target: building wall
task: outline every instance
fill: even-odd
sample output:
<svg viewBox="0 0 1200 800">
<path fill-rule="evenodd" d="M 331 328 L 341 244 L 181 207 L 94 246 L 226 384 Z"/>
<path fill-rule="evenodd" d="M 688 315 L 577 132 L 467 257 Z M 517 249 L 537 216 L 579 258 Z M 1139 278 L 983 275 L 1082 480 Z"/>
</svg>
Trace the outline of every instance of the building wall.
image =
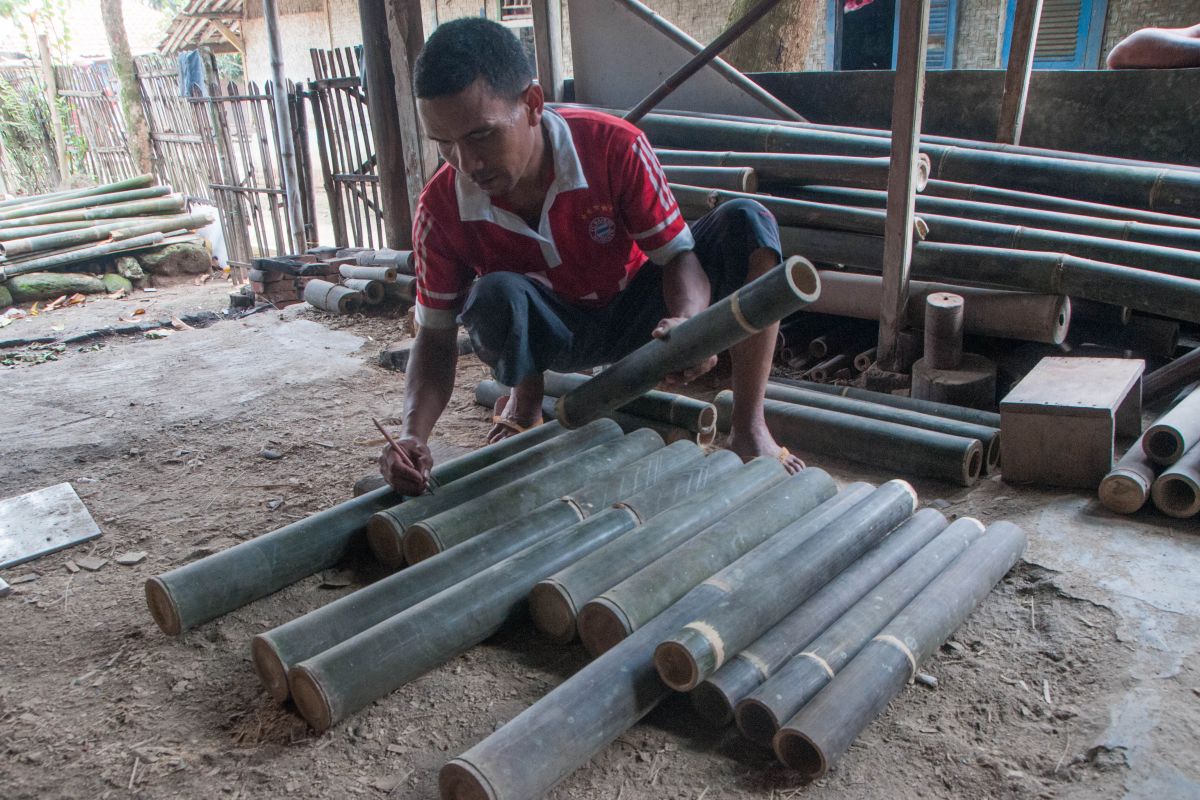
<svg viewBox="0 0 1200 800">
<path fill-rule="evenodd" d="M 1004 35 L 1006 0 L 960 0 L 958 10 L 957 37 L 954 48 L 955 59 L 954 64 L 955 69 L 990 69 L 999 65 Z"/>
</svg>

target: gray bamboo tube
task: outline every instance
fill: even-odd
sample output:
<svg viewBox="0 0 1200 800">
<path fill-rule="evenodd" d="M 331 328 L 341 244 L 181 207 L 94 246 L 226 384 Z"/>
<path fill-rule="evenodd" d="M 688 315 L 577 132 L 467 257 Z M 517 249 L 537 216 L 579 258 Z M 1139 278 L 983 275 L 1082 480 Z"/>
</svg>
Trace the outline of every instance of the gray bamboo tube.
<svg viewBox="0 0 1200 800">
<path fill-rule="evenodd" d="M 1132 308 L 1139 311 L 1200 323 L 1200 281 L 1146 270 L 1050 252 L 1013 250 L 1004 248 L 922 241 L 914 244 L 911 274 L 915 279 L 967 284 L 1044 294 L 1057 294 Z M 882 261 L 882 237 L 807 227 L 786 227 L 781 229 L 781 240 L 785 252 L 801 251 L 818 263 L 852 266 L 861 270 L 879 272 Z"/>
<path fill-rule="evenodd" d="M 855 355 L 853 362 L 853 368 L 859 372 L 865 372 L 875 363 L 877 351 L 877 347 L 872 347 Z"/>
<path fill-rule="evenodd" d="M 1164 513 L 1177 518 L 1187 518 L 1195 516 L 1200 512 L 1200 446 L 1193 446 L 1183 457 L 1161 473 L 1152 485 L 1151 494 L 1155 506 Z"/>
<path fill-rule="evenodd" d="M 502 461 L 488 465 L 450 487 L 396 504 L 373 515 L 367 525 L 367 538 L 372 551 L 381 562 L 390 566 L 398 566 L 403 563 L 403 533 L 409 526 L 427 517 L 458 505 L 599 444 L 615 440 L 622 435 L 620 427 L 610 420 L 600 420 L 584 428 L 554 437 L 518 452 Z"/>
<path fill-rule="evenodd" d="M 442 554 L 389 576 L 311 612 L 253 638 L 251 648 L 255 669 L 274 699 L 281 702 L 290 695 L 286 676 L 291 667 L 401 612 L 419 602 L 600 511 L 613 502 L 645 489 L 704 457 L 697 446 L 682 442 L 658 450 L 577 492 L 549 502 L 534 511 L 493 528 L 454 549 L 454 554 Z"/>
<path fill-rule="evenodd" d="M 384 288 L 388 297 L 411 305 L 415 303 L 416 281 L 415 277 L 398 273 L 393 281 L 384 283 Z"/>
<path fill-rule="evenodd" d="M 774 460 L 758 459 L 742 466 L 731 452 L 721 451 L 709 457 L 704 469 L 694 470 L 696 483 L 704 485 L 686 505 L 667 510 L 652 520 L 645 520 L 641 528 L 606 545 L 591 555 L 541 580 L 530 592 L 530 608 L 535 627 L 554 642 L 565 643 L 575 638 L 577 613 L 585 603 L 694 536 L 710 524 L 726 516 L 743 504 L 786 477 L 782 464 Z"/>
<path fill-rule="evenodd" d="M 51 213 L 0 221 L 0 229 L 90 220 L 100 220 L 151 215 L 167 215 L 183 213 L 187 207 L 183 194 L 172 194 L 164 197 Z"/>
<path fill-rule="evenodd" d="M 965 517 L 957 520 L 876 586 L 826 630 L 737 705 L 735 714 L 739 730 L 751 741 L 769 747 L 781 725 L 788 721 L 898 613 L 928 584 L 984 533 L 984 526 L 976 519 Z"/>
<path fill-rule="evenodd" d="M 936 431 L 917 428 L 884 420 L 857 417 L 851 414 L 767 399 L 763 402 L 768 428 L 783 445 L 799 450 L 833 456 L 871 465 L 876 468 L 904 474 L 937 478 L 969 487 L 978 479 L 984 463 L 982 443 L 978 440 Z M 720 419 L 732 412 L 732 392 L 719 393 L 715 401 Z"/>
<path fill-rule="evenodd" d="M 691 692 L 692 705 L 700 715 L 714 724 L 722 726 L 732 722 L 735 706 L 879 583 L 946 528 L 948 522 L 942 514 L 930 508 L 920 510 L 755 641 L 737 654 Z"/>
<path fill-rule="evenodd" d="M 962 296 L 945 292 L 937 292 L 926 297 L 924 336 L 924 354 L 923 359 L 927 367 L 936 369 L 954 370 L 961 364 L 963 355 L 963 323 L 964 301 Z"/>
<path fill-rule="evenodd" d="M 660 149 L 655 152 L 672 182 L 690 183 L 672 176 L 671 166 L 705 166 L 746 167 L 754 169 L 760 182 L 765 185 L 803 186 L 812 184 L 886 189 L 890 157 L 862 157 L 781 153 L 729 152 Z M 918 170 L 917 191 L 922 192 L 928 182 L 931 165 L 928 155 L 921 154 Z"/>
<path fill-rule="evenodd" d="M 660 677 L 672 690 L 691 691 L 731 657 L 746 647 L 880 540 L 915 511 L 916 495 L 909 483 L 893 479 L 820 530 L 801 521 L 774 536 L 767 545 L 754 551 L 754 557 L 739 561 L 741 575 L 709 578 L 724 580 L 730 591 L 723 601 L 658 644 L 653 658 Z M 763 586 L 775 587 L 771 592 L 760 591 Z"/>
<path fill-rule="evenodd" d="M 145 585 L 147 603 L 154 620 L 166 634 L 173 635 L 223 615 L 337 563 L 347 552 L 353 540 L 361 535 L 370 516 L 394 505 L 404 499 L 385 486 L 269 533 L 149 579 Z M 517 454 L 562 431 L 557 425 L 546 431 L 531 431 L 433 467 L 432 482 L 439 487 Z"/>
<path fill-rule="evenodd" d="M 823 776 L 858 736 L 914 676 L 919 665 L 956 630 L 1017 561 L 1025 548 L 1025 532 L 1011 523 L 1001 522 L 989 526 L 987 531 L 898 614 L 863 650 L 810 702 L 778 732 L 772 746 L 782 763 L 810 777 Z"/>
<path fill-rule="evenodd" d="M 367 305 L 377 305 L 385 300 L 385 291 L 384 284 L 378 280 L 349 278 L 343 280 L 343 284 L 346 288 L 358 293 Z"/>
<path fill-rule="evenodd" d="M 1132 311 L 1128 307 L 1077 299 L 1072 299 L 1071 304 L 1071 310 L 1072 322 L 1090 322 L 1112 327 L 1123 327 L 1129 323 L 1132 317 Z"/>
<path fill-rule="evenodd" d="M 837 354 L 820 361 L 809 369 L 805 375 L 808 379 L 819 382 L 825 382 L 831 379 L 834 373 L 850 364 L 850 360 L 846 354 Z"/>
<path fill-rule="evenodd" d="M 694 432 L 704 432 L 716 427 L 716 411 L 712 404 L 698 399 L 675 393 L 657 390 L 651 390 L 621 407 L 621 411 L 640 417 L 682 428 Z M 544 376 L 546 394 L 559 397 L 587 382 L 591 378 L 583 374 L 547 372 Z"/>
<path fill-rule="evenodd" d="M 424 518 L 405 529 L 402 544 L 406 562 L 412 565 L 450 549 L 495 526 L 531 511 L 542 504 L 604 477 L 632 462 L 664 446 L 662 438 L 650 429 L 641 429 L 573 455 L 533 473 L 511 481 L 486 493 Z"/>
<path fill-rule="evenodd" d="M 1125 327 L 1119 327 L 1100 325 L 1093 323 L 1074 324 L 1069 339 L 1076 343 L 1086 343 L 1131 350 L 1145 356 L 1167 360 L 1174 358 L 1178 345 L 1180 326 L 1177 321 L 1133 314 Z"/>
<path fill-rule="evenodd" d="M 1174 394 L 1200 380 L 1200 347 L 1195 347 L 1191 351 L 1160 368 L 1144 376 L 1142 383 L 1143 403 L 1152 403 Z"/>
<path fill-rule="evenodd" d="M 341 285 L 318 279 L 312 279 L 305 285 L 303 295 L 305 301 L 316 308 L 335 314 L 344 315 L 357 312 L 362 306 L 364 299 L 362 293 Z"/>
<path fill-rule="evenodd" d="M 618 361 L 596 377 L 561 397 L 557 405 L 559 421 L 568 428 L 575 427 L 615 409 L 650 390 L 671 372 L 697 363 L 749 337 L 799 309 L 819 296 L 820 284 L 815 268 L 803 258 L 793 257 L 674 328 L 666 339 L 654 339 Z"/>
<path fill-rule="evenodd" d="M 364 266 L 352 264 L 340 264 L 339 269 L 340 277 L 344 279 L 369 280 L 383 282 L 394 282 L 397 277 L 397 269 L 393 266 Z"/>
<path fill-rule="evenodd" d="M 1155 465 L 1150 461 L 1143 448 L 1144 434 L 1133 444 L 1101 482 L 1098 489 L 1098 495 L 1101 502 L 1108 509 L 1120 514 L 1131 514 L 1141 509 L 1149 498 L 1158 471 Z"/>
<path fill-rule="evenodd" d="M 766 394 L 767 399 L 846 413 L 861 417 L 882 420 L 921 429 L 936 431 L 962 437 L 978 439 L 984 447 L 984 463 L 987 470 L 992 471 L 999 465 L 1000 453 L 1000 432 L 998 428 L 946 418 L 851 397 L 824 393 L 803 388 L 773 384 L 767 385 Z M 717 425 L 723 431 L 728 431 L 728 417 L 722 414 Z"/>
<path fill-rule="evenodd" d="M 883 405 L 951 419 L 955 419 L 997 429 L 1000 427 L 1000 417 L 998 413 L 921 400 L 847 386 L 832 386 L 805 381 L 780 378 L 773 378 L 768 385 L 768 393 L 775 386 L 790 386 L 807 390 L 865 401 L 877 405 Z"/>
<path fill-rule="evenodd" d="M 754 169 L 746 167 L 689 165 L 663 166 L 664 172 L 670 182 L 715 189 L 724 189 L 742 192 L 758 192 L 758 179 Z"/>
<path fill-rule="evenodd" d="M 699 533 L 586 603 L 580 610 L 577 621 L 580 639 L 593 657 L 606 651 L 667 608 L 698 584 L 800 518 L 817 514 L 819 510 L 827 515 L 837 490 L 832 478 L 822 470 L 811 467 L 769 488 L 728 516 L 705 528 Z"/>
<path fill-rule="evenodd" d="M 1200 441 L 1200 389 L 1196 389 L 1147 429 L 1142 438 L 1143 450 L 1153 463 L 1165 466 L 1172 464 L 1180 459 Z"/>
<path fill-rule="evenodd" d="M 349 253 L 348 256 L 353 256 L 359 266 L 367 266 L 376 267 L 385 266 L 394 268 L 398 274 L 413 275 L 411 250 L 395 250 L 388 248 L 380 248 Z"/>
</svg>

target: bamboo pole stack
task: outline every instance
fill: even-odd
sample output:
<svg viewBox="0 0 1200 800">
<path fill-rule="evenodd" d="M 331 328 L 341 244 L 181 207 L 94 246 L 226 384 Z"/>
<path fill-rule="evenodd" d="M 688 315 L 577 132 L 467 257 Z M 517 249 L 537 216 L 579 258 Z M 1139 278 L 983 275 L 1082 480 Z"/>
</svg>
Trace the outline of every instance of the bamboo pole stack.
<svg viewBox="0 0 1200 800">
<path fill-rule="evenodd" d="M 1156 420 L 1129 449 L 1102 481 L 1098 491 L 1101 502 L 1113 512 L 1131 514 L 1139 510 L 1149 501 L 1163 513 L 1176 518 L 1188 518 L 1200 515 L 1200 387 L 1192 389 L 1172 408 Z"/>
</svg>

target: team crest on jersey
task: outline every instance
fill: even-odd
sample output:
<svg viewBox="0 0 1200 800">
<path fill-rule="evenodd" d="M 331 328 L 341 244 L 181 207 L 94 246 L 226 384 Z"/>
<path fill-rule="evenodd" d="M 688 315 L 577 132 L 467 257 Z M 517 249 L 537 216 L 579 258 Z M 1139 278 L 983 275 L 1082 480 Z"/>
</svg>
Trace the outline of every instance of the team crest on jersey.
<svg viewBox="0 0 1200 800">
<path fill-rule="evenodd" d="M 589 225 L 589 235 L 596 242 L 602 244 L 608 244 L 615 238 L 616 227 L 613 219 L 607 216 L 597 216 L 592 219 Z"/>
</svg>

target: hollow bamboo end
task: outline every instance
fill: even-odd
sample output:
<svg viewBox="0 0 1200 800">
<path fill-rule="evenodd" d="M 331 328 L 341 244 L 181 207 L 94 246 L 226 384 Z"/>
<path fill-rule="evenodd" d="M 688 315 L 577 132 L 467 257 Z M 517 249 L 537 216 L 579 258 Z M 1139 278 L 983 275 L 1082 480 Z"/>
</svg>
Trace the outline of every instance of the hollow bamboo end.
<svg viewBox="0 0 1200 800">
<path fill-rule="evenodd" d="M 1070 298 L 1066 296 L 1062 296 L 1055 311 L 1055 315 L 1050 338 L 1052 344 L 1061 344 L 1065 341 L 1070 328 L 1072 313 L 1072 307 Z"/>
<path fill-rule="evenodd" d="M 780 727 L 780 723 L 771 709 L 759 700 L 751 698 L 747 698 L 739 702 L 734 712 L 737 727 L 748 740 L 767 747 L 772 745 L 773 740 Z"/>
<path fill-rule="evenodd" d="M 599 597 L 585 604 L 578 614 L 577 625 L 579 636 L 587 652 L 595 659 L 617 645 L 632 633 L 633 627 L 627 615 L 618 605 L 607 598 Z"/>
<path fill-rule="evenodd" d="M 1172 464 L 1181 456 L 1184 445 L 1182 438 L 1177 431 L 1166 427 L 1154 427 L 1143 437 L 1143 448 L 1147 456 L 1157 463 L 1164 465 Z"/>
<path fill-rule="evenodd" d="M 932 167 L 931 159 L 927 154 L 922 153 L 918 155 L 916 173 L 916 191 L 920 192 L 924 191 L 928 184 Z"/>
<path fill-rule="evenodd" d="M 747 167 L 741 171 L 741 187 L 740 191 L 747 193 L 757 193 L 759 184 L 757 173 L 753 168 Z"/>
<path fill-rule="evenodd" d="M 1157 479 L 1152 486 L 1151 493 L 1155 506 L 1164 513 L 1176 518 L 1188 518 L 1200 513 L 1200 487 L 1183 475 L 1165 474 Z"/>
<path fill-rule="evenodd" d="M 288 681 L 293 700 L 297 708 L 308 724 L 317 732 L 324 732 L 333 726 L 333 712 L 331 703 L 318 679 L 305 666 L 295 666 L 288 672 Z"/>
<path fill-rule="evenodd" d="M 380 562 L 390 567 L 397 567 L 403 565 L 405 556 L 403 547 L 404 529 L 386 513 L 376 513 L 367 522 L 367 539 L 370 548 Z"/>
<path fill-rule="evenodd" d="M 710 429 L 715 429 L 717 422 L 717 409 L 711 404 L 706 404 L 699 412 L 697 419 L 697 427 L 702 431 Z"/>
<path fill-rule="evenodd" d="M 689 691 L 696 688 L 700 680 L 699 670 L 693 655 L 685 645 L 677 641 L 669 640 L 659 644 L 654 651 L 654 663 L 661 680 L 670 688 L 676 691 Z"/>
<path fill-rule="evenodd" d="M 828 771 L 828 762 L 823 752 L 809 737 L 797 730 L 785 728 L 778 731 L 773 740 L 772 745 L 777 758 L 786 766 L 814 779 L 822 776 Z"/>
<path fill-rule="evenodd" d="M 812 303 L 820 296 L 821 282 L 818 272 L 812 262 L 801 256 L 791 256 L 785 262 L 785 272 L 789 287 L 796 296 L 806 303 Z"/>
<path fill-rule="evenodd" d="M 567 589 L 556 581 L 550 579 L 538 583 L 531 591 L 529 597 L 529 605 L 533 621 L 538 630 L 553 642 L 561 644 L 569 643 L 575 638 L 577 613 L 576 606 Z"/>
<path fill-rule="evenodd" d="M 724 727 L 733 721 L 734 710 L 729 698 L 721 688 L 708 681 L 704 681 L 691 691 L 689 695 L 693 708 L 700 716 L 715 726 Z"/>
<path fill-rule="evenodd" d="M 963 485 L 968 486 L 973 485 L 978 479 L 982 473 L 984 462 L 984 457 L 983 446 L 976 440 L 968 450 L 964 459 L 963 472 Z"/>
<path fill-rule="evenodd" d="M 1150 494 L 1150 485 L 1134 473 L 1114 472 L 1103 478 L 1098 490 L 1098 496 L 1103 506 L 1116 513 L 1131 514 L 1141 509 L 1145 504 Z"/>
<path fill-rule="evenodd" d="M 984 450 L 984 470 L 987 474 L 991 474 L 997 471 L 1000 466 L 1001 458 L 1000 435 L 998 434 L 985 441 L 982 443 Z"/>
<path fill-rule="evenodd" d="M 287 668 L 280 657 L 272 642 L 266 637 L 260 634 L 254 637 L 251 642 L 251 651 L 254 668 L 264 686 L 275 701 L 281 703 L 286 701 L 290 695 L 288 680 Z"/>
<path fill-rule="evenodd" d="M 154 577 L 147 580 L 145 584 L 145 592 L 148 608 L 155 622 L 166 635 L 177 636 L 182 633 L 182 622 L 178 607 L 171 595 L 169 588 L 159 577 Z"/>
<path fill-rule="evenodd" d="M 499 796 L 484 775 L 470 763 L 460 758 L 456 758 L 447 763 L 439 773 L 439 789 L 442 800 L 496 800 Z"/>
<path fill-rule="evenodd" d="M 406 530 L 402 538 L 402 545 L 403 557 L 407 564 L 412 565 L 437 555 L 442 552 L 443 548 L 435 532 L 421 523 L 417 523 Z"/>
</svg>

